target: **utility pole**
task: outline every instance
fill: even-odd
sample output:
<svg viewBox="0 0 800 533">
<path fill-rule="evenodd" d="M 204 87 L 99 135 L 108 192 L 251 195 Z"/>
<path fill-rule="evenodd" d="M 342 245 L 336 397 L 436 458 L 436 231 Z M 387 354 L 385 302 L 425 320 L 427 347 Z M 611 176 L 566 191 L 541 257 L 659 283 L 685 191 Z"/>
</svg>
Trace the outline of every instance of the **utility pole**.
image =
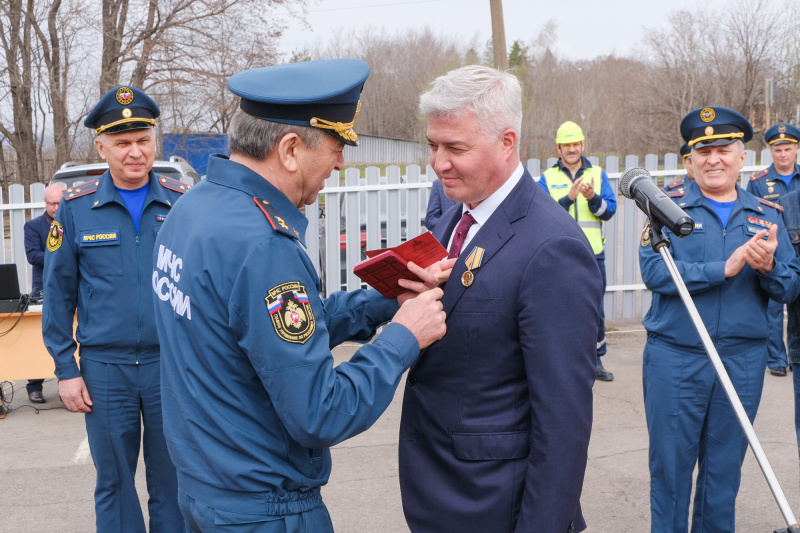
<svg viewBox="0 0 800 533">
<path fill-rule="evenodd" d="M 502 0 L 490 0 L 490 4 L 492 25 L 492 38 L 495 68 L 502 70 L 508 70 L 508 58 L 506 48 L 506 44 L 502 6 Z"/>
</svg>

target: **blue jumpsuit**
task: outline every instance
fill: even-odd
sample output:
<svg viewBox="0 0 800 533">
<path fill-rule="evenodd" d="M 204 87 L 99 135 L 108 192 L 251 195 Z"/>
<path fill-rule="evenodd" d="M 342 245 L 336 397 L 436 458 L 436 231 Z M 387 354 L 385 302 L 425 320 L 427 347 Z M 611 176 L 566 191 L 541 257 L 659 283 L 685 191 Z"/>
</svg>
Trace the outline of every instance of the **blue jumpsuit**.
<svg viewBox="0 0 800 533">
<path fill-rule="evenodd" d="M 303 246 L 307 219 L 280 191 L 258 174 L 221 156 L 212 156 L 207 178 L 193 189 L 171 213 L 158 238 L 152 283 L 157 299 L 157 325 L 162 348 L 162 388 L 166 439 L 178 472 L 180 505 L 190 531 L 213 531 L 214 521 L 228 525 L 226 531 L 283 531 L 323 533 L 333 529 L 319 491 L 332 471 L 329 447 L 368 429 L 390 403 L 402 374 L 419 356 L 419 345 L 411 332 L 400 324 L 389 324 L 377 339 L 359 349 L 350 360 L 335 367 L 331 349 L 346 340 L 369 341 L 377 327 L 392 318 L 399 305 L 374 291 L 339 292 L 322 301 L 318 275 Z"/>
<path fill-rule="evenodd" d="M 653 251 L 647 236 L 643 233 L 639 256 L 643 281 L 654 294 L 651 307 L 643 322 L 649 336 L 644 350 L 643 381 L 646 416 L 650 438 L 651 512 L 653 533 L 675 533 L 688 531 L 688 515 L 694 465 L 699 462 L 691 532 L 735 532 L 735 500 L 740 481 L 740 469 L 747 447 L 747 442 L 697 334 L 660 255 Z M 758 199 L 737 187 L 738 196 L 725 229 L 695 182 L 685 186 L 686 195 L 675 200 L 695 222 L 694 234 L 679 239 L 666 229 L 675 262 L 750 419 L 754 419 L 760 401 L 767 355 L 767 329 L 766 308 L 769 297 L 784 302 L 793 300 L 800 291 L 800 267 L 776 209 L 761 204 Z M 746 264 L 735 277 L 724 279 L 725 262 L 733 251 L 770 223 L 780 224 L 774 270 L 763 276 Z"/>
<path fill-rule="evenodd" d="M 787 192 L 800 189 L 800 165 L 795 164 L 795 172 L 788 185 L 777 173 L 773 164 L 763 171 L 753 175 L 747 185 L 747 192 L 759 197 L 776 203 Z M 787 367 L 787 351 L 783 340 L 784 336 L 783 322 L 784 316 L 784 305 L 775 301 L 771 301 L 768 307 L 768 321 L 770 332 L 768 339 L 769 354 L 767 365 L 771 367 Z"/>
<path fill-rule="evenodd" d="M 43 337 L 46 347 L 55 361 L 55 374 L 59 380 L 83 377 L 93 405 L 85 420 L 92 456 L 97 472 L 95 495 L 97 531 L 144 532 L 145 526 L 134 481 L 144 425 L 144 454 L 149 501 L 150 531 L 176 532 L 181 526 L 175 469 L 170 460 L 163 434 L 159 382 L 159 347 L 156 334 L 150 279 L 155 238 L 172 205 L 182 196 L 182 183 L 150 173 L 149 188 L 143 209 L 139 234 L 135 232 L 133 220 L 107 171 L 99 180 L 66 190 L 48 237 L 44 274 Z M 80 371 L 74 357 L 73 322 L 76 310 L 78 322 L 76 338 L 80 346 Z"/>
</svg>

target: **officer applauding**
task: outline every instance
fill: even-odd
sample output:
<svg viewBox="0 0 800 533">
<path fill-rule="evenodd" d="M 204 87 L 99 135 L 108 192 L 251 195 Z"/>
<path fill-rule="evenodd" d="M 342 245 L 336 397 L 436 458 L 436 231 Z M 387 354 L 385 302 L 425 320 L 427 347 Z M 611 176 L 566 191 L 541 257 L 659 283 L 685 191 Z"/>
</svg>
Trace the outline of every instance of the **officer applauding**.
<svg viewBox="0 0 800 533">
<path fill-rule="evenodd" d="M 681 122 L 681 134 L 692 149 L 691 156 L 696 180 L 685 185 L 685 193 L 673 199 L 696 222 L 693 234 L 681 239 L 664 229 L 670 240 L 671 252 L 702 319 L 751 421 L 755 418 L 762 391 L 767 354 L 766 342 L 768 334 L 766 311 L 768 297 L 785 303 L 794 300 L 800 292 L 799 267 L 776 205 L 745 192 L 736 184 L 745 161 L 744 143 L 753 136 L 751 125 L 739 113 L 723 107 L 707 107 L 690 112 Z M 650 440 L 651 507 L 652 533 L 687 531 L 693 471 L 697 464 L 698 470 L 691 531 L 735 531 L 735 502 L 747 441 L 695 330 L 686 326 L 688 315 L 661 256 L 652 249 L 646 227 L 639 253 L 643 281 L 654 294 L 652 304 L 643 322 L 649 336 L 644 353 L 643 381 L 646 416 Z"/>
<path fill-rule="evenodd" d="M 43 334 L 45 345 L 55 361 L 60 396 L 69 410 L 84 413 L 91 454 L 98 473 L 95 497 L 97 532 L 146 532 L 134 480 L 144 425 L 143 441 L 149 502 L 150 531 L 178 531 L 183 526 L 177 502 L 177 478 L 164 441 L 160 392 L 159 349 L 154 321 L 153 296 L 149 281 L 152 272 L 155 237 L 171 208 L 189 186 L 152 173 L 156 144 L 155 119 L 161 114 L 157 104 L 140 89 L 119 86 L 104 95 L 83 123 L 97 134 L 95 141 L 100 156 L 108 162 L 109 168 L 98 180 L 66 190 L 48 235 L 44 272 Z M 74 357 L 73 322 L 77 310 L 77 340 L 80 345 L 80 371 Z"/>
<path fill-rule="evenodd" d="M 315 267 L 304 248 L 307 219 L 299 209 L 315 201 L 327 178 L 344 166 L 343 148 L 358 141 L 352 126 L 360 107 L 359 97 L 370 68 L 362 61 L 341 59 L 290 64 L 252 70 L 233 75 L 227 87 L 242 100 L 229 128 L 230 158 L 211 156 L 207 178 L 182 199 L 160 231 L 152 283 L 157 299 L 157 322 L 162 349 L 164 411 L 167 442 L 178 471 L 180 505 L 189 531 L 216 531 L 224 522 L 226 531 L 283 531 L 325 533 L 334 529 L 319 491 L 331 473 L 330 447 L 369 428 L 390 403 L 400 379 L 424 348 L 445 334 L 440 288 L 429 290 L 421 283 L 402 284 L 422 292 L 402 294 L 403 307 L 373 290 L 335 293 L 323 300 Z M 348 340 L 369 341 L 379 325 L 392 321 L 378 338 L 360 348 L 350 360 L 335 367 L 331 348 Z M 416 270 L 431 287 L 447 278 L 439 266 L 430 271 Z"/>
<path fill-rule="evenodd" d="M 766 169 L 753 175 L 747 186 L 747 191 L 756 196 L 775 202 L 788 192 L 800 189 L 800 165 L 797 164 L 798 142 L 800 138 L 800 130 L 791 124 L 779 123 L 769 128 L 764 136 L 774 162 Z M 772 300 L 768 307 L 770 334 L 768 339 L 769 351 L 768 366 L 772 375 L 785 377 L 787 366 L 787 352 L 783 339 L 784 305 Z"/>
</svg>

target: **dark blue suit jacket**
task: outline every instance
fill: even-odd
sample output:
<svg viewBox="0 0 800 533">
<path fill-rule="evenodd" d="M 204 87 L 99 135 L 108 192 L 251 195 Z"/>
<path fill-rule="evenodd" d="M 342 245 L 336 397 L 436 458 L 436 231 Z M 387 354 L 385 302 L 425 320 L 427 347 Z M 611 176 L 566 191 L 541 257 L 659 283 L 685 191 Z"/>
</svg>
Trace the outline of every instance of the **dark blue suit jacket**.
<svg viewBox="0 0 800 533">
<path fill-rule="evenodd" d="M 52 223 L 47 221 L 45 213 L 32 219 L 24 224 L 24 239 L 26 255 L 28 261 L 32 266 L 32 288 L 41 290 L 43 287 L 43 273 L 45 253 L 49 229 Z"/>
<path fill-rule="evenodd" d="M 446 285 L 442 302 L 448 316 L 446 337 L 430 346 L 410 371 L 405 391 L 399 442 L 400 480 L 405 515 L 412 532 L 460 533 L 469 531 L 557 533 L 585 529 L 579 501 L 585 472 L 592 419 L 592 389 L 595 374 L 597 329 L 603 282 L 592 249 L 576 222 L 525 172 L 521 180 L 464 249 Z M 465 258 L 476 245 L 485 249 L 484 259 L 470 288 L 461 284 Z M 447 210 L 434 234 L 440 242 L 446 243 L 461 215 L 460 205 Z"/>
<path fill-rule="evenodd" d="M 454 205 L 461 205 L 456 202 L 447 198 L 444 193 L 441 181 L 437 179 L 432 184 L 425 220 L 425 225 L 428 230 L 433 231 L 444 212 Z"/>
</svg>

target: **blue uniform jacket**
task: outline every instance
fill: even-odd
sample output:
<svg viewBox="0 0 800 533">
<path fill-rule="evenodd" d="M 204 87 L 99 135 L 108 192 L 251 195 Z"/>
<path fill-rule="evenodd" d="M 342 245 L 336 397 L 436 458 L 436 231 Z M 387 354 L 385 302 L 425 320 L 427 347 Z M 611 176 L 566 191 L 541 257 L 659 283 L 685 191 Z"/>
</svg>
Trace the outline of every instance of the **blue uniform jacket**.
<svg viewBox="0 0 800 533">
<path fill-rule="evenodd" d="M 25 223 L 24 228 L 24 235 L 25 249 L 27 260 L 32 266 L 32 288 L 42 288 L 44 263 L 48 233 L 50 228 L 50 223 L 47 221 L 45 213 Z"/>
<path fill-rule="evenodd" d="M 617 199 L 605 170 L 601 170 L 601 187 L 600 194 L 593 197 L 588 203 L 589 209 L 598 218 L 603 221 L 610 220 L 615 213 L 617 206 Z M 563 164 L 560 158 L 555 165 L 562 172 L 566 174 L 573 182 L 582 176 L 584 168 L 590 168 L 593 166 L 587 157 L 582 157 L 582 166 L 573 178 L 570 171 Z M 568 211 L 574 202 L 568 196 L 564 196 L 558 201 L 561 206 Z M 544 190 L 550 194 L 548 185 L 544 173 L 536 183 Z M 605 210 L 598 214 L 603 206 L 603 202 L 605 202 Z"/>
<path fill-rule="evenodd" d="M 391 319 L 399 305 L 374 291 L 337 292 L 322 301 L 318 275 L 303 246 L 308 219 L 277 189 L 251 169 L 218 155 L 209 159 L 208 177 L 187 194 L 171 213 L 158 238 L 153 286 L 159 300 L 156 310 L 162 353 L 162 396 L 165 434 L 182 490 L 193 496 L 214 494 L 217 489 L 256 497 L 262 503 L 251 512 L 270 515 L 297 513 L 320 505 L 319 487 L 327 482 L 331 468 L 329 447 L 368 429 L 390 403 L 401 376 L 420 354 L 416 338 L 401 324 L 389 324 L 378 338 L 360 348 L 349 361 L 334 367 L 331 348 L 349 339 L 368 341 L 379 325 Z"/>
<path fill-rule="evenodd" d="M 77 307 L 78 326 L 76 335 L 80 348 L 80 357 L 100 362 L 123 364 L 141 364 L 158 361 L 159 353 L 153 310 L 153 292 L 149 289 L 155 239 L 164 219 L 182 193 L 167 188 L 162 180 L 174 187 L 175 181 L 157 177 L 151 170 L 148 193 L 144 204 L 139 235 L 135 234 L 133 221 L 107 170 L 99 179 L 95 190 L 92 182 L 65 191 L 49 235 L 44 274 L 43 336 L 46 348 L 55 361 L 55 375 L 60 379 L 71 379 L 81 375 L 74 357 L 73 322 Z"/>
<path fill-rule="evenodd" d="M 773 201 L 776 201 L 785 194 L 790 191 L 800 189 L 800 164 L 795 164 L 795 172 L 790 181 L 788 187 L 784 180 L 778 175 L 773 164 L 764 171 L 754 174 L 751 178 L 746 187 L 748 192 L 758 197 Z"/>
<path fill-rule="evenodd" d="M 689 237 L 679 238 L 666 229 L 670 242 L 670 251 L 716 348 L 723 357 L 726 350 L 734 349 L 738 352 L 750 345 L 761 344 L 768 335 L 766 308 L 770 297 L 780 302 L 791 302 L 800 292 L 800 268 L 778 210 L 762 204 L 753 196 L 737 186 L 738 197 L 724 231 L 718 217 L 702 194 L 696 181 L 685 185 L 686 195 L 673 200 L 695 221 L 695 230 Z M 702 344 L 695 329 L 687 326 L 688 314 L 660 255 L 652 250 L 648 237 L 643 233 L 639 254 L 642 277 L 645 284 L 654 294 L 651 307 L 643 322 L 650 337 L 685 350 L 703 353 Z M 769 274 L 762 275 L 746 264 L 737 275 L 726 280 L 724 274 L 725 262 L 736 249 L 769 223 L 779 223 L 778 244 L 775 254 L 775 266 Z"/>
<path fill-rule="evenodd" d="M 602 281 L 596 258 L 582 230 L 566 211 L 536 185 L 528 171 L 464 249 L 444 289 L 443 306 L 448 316 L 446 336 L 426 349 L 409 373 L 405 391 L 399 442 L 400 480 L 405 516 L 412 532 L 460 533 L 469 531 L 498 533 L 514 531 L 560 533 L 585 529 L 579 501 L 583 484 L 592 420 L 592 389 L 595 373 L 597 332 Z M 445 244 L 462 215 L 460 205 L 446 211 L 433 235 Z M 468 288 L 462 282 L 466 258 L 476 246 L 485 249 L 481 266 L 474 271 L 474 281 Z"/>
</svg>

